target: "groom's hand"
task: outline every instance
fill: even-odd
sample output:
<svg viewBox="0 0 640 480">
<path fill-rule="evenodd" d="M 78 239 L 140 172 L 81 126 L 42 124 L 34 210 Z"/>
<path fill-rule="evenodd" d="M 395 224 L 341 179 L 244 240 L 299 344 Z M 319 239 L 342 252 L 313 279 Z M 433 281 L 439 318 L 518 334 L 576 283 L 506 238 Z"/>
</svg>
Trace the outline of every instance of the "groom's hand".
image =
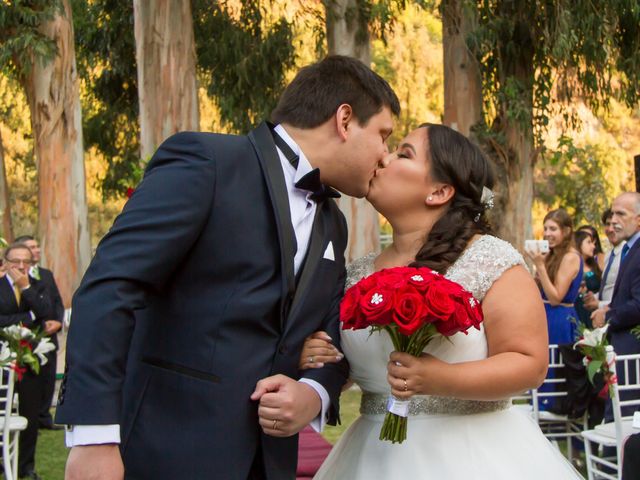
<svg viewBox="0 0 640 480">
<path fill-rule="evenodd" d="M 76 446 L 71 449 L 66 465 L 65 474 L 65 480 L 123 480 L 124 476 L 124 468 L 118 445 L 110 444 L 96 445 Z"/>
<path fill-rule="evenodd" d="M 292 379 L 284 375 L 275 375 L 261 380 L 257 383 L 255 391 L 251 396 L 252 400 L 260 402 L 258 410 L 259 422 L 265 434 L 278 437 L 287 437 L 296 434 L 312 421 L 321 411 L 321 400 L 317 392 L 310 386 Z"/>
</svg>

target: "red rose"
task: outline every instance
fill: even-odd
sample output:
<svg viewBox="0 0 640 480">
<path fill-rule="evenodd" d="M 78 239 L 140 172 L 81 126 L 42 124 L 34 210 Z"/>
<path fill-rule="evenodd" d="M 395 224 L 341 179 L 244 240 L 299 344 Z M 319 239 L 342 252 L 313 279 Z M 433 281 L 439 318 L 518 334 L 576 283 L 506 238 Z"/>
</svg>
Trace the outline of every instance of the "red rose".
<svg viewBox="0 0 640 480">
<path fill-rule="evenodd" d="M 359 303 L 362 312 L 368 325 L 388 325 L 391 321 L 389 313 L 393 305 L 393 291 L 387 288 L 380 286 L 376 286 L 360 298 Z"/>
<path fill-rule="evenodd" d="M 408 283 L 413 286 L 422 293 L 425 293 L 432 282 L 437 281 L 437 276 L 428 269 L 424 268 L 411 269 L 414 271 L 408 273 Z"/>
<path fill-rule="evenodd" d="M 468 292 L 464 291 L 462 298 L 463 302 L 471 323 L 476 329 L 479 329 L 480 324 L 483 320 L 483 313 L 480 302 Z"/>
<path fill-rule="evenodd" d="M 343 329 L 356 329 L 361 328 L 362 313 L 360 309 L 359 302 L 361 295 L 359 290 L 355 285 L 347 290 L 340 304 L 340 319 L 343 325 L 342 326 Z"/>
<path fill-rule="evenodd" d="M 404 268 L 395 268 L 393 269 L 388 269 L 381 271 L 378 280 L 378 284 L 388 288 L 394 290 L 401 288 L 407 283 L 407 277 L 406 272 L 403 272 Z"/>
<path fill-rule="evenodd" d="M 395 292 L 394 306 L 392 314 L 392 319 L 394 323 L 398 325 L 399 332 L 404 335 L 411 335 L 419 329 L 424 324 L 425 310 L 425 303 L 424 296 L 419 293 L 416 289 L 409 285 Z"/>
<path fill-rule="evenodd" d="M 128 187 L 126 193 L 127 198 L 131 198 L 135 190 L 134 188 L 130 187 Z"/>
<path fill-rule="evenodd" d="M 450 297 L 446 282 L 440 281 L 434 281 L 429 286 L 425 295 L 425 300 L 429 311 L 429 315 L 434 317 L 439 320 L 444 321 L 448 320 L 455 308 L 455 301 Z"/>
</svg>

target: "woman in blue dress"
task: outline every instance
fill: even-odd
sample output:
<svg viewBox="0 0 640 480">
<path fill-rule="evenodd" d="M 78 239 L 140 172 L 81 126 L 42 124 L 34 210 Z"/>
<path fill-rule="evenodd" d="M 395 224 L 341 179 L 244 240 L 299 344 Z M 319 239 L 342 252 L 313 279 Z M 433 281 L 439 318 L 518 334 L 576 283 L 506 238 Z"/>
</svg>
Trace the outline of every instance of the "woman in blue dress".
<svg viewBox="0 0 640 480">
<path fill-rule="evenodd" d="M 537 282 L 540 288 L 545 306 L 550 344 L 563 344 L 575 342 L 578 316 L 574 304 L 579 294 L 583 273 L 583 261 L 581 256 L 574 246 L 572 219 L 564 209 L 557 209 L 549 212 L 544 219 L 544 237 L 549 243 L 549 253 L 543 254 L 538 251 L 526 250 L 535 265 Z"/>
</svg>

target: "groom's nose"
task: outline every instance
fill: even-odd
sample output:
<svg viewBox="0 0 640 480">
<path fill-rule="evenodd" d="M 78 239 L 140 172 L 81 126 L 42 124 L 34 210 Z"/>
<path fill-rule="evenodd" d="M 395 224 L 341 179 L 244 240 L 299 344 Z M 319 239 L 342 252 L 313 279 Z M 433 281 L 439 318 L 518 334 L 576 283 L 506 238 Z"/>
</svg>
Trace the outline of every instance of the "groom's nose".
<svg viewBox="0 0 640 480">
<path fill-rule="evenodd" d="M 385 168 L 389 165 L 393 158 L 393 154 L 392 153 L 388 153 L 388 154 L 384 156 L 380 162 L 380 166 L 383 168 Z"/>
</svg>

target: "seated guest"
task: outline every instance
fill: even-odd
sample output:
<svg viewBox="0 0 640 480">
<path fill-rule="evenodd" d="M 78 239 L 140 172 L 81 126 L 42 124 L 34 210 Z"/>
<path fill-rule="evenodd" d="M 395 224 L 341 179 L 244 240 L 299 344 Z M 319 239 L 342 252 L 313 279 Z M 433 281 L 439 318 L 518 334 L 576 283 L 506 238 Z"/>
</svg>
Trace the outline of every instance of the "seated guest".
<svg viewBox="0 0 640 480">
<path fill-rule="evenodd" d="M 23 245 L 14 243 L 5 250 L 2 268 L 5 273 L 4 277 L 0 279 L 0 325 L 5 326 L 20 324 L 28 328 L 43 328 L 46 322 L 53 318 L 50 298 L 42 282 L 32 278 L 27 274 L 34 261 L 30 249 Z M 43 392 L 42 381 L 28 368 L 23 377 L 16 385 L 19 401 L 19 414 L 28 420 L 27 428 L 20 433 L 19 444 L 18 473 L 20 478 L 38 479 L 39 477 L 35 472 L 35 454 L 38 431 L 38 420 Z"/>
</svg>

